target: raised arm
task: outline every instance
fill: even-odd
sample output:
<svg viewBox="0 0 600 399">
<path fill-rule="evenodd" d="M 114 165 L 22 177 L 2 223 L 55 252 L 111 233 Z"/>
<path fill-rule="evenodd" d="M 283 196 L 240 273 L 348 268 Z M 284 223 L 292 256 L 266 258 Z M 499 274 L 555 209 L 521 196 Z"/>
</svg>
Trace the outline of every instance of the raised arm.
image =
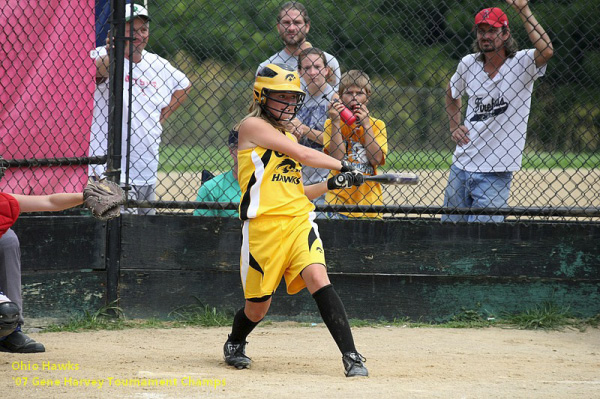
<svg viewBox="0 0 600 399">
<path fill-rule="evenodd" d="M 531 42 L 535 48 L 535 63 L 538 68 L 546 64 L 553 55 L 553 45 L 548 35 L 544 29 L 534 16 L 529 6 L 529 0 L 506 0 L 508 4 L 512 6 L 517 12 L 523 22 L 526 31 Z"/>
<path fill-rule="evenodd" d="M 330 127 L 331 131 L 329 144 L 327 150 L 332 157 L 341 160 L 346 156 L 346 144 L 343 138 L 341 130 L 341 123 L 340 112 L 344 109 L 344 105 L 338 101 L 333 103 L 328 112 L 331 125 Z"/>
<path fill-rule="evenodd" d="M 293 119 L 285 124 L 285 129 L 289 132 L 293 134 L 300 140 L 302 138 L 306 138 L 318 144 L 323 145 L 323 132 L 312 128 L 307 125 L 303 123 L 297 118 L 293 118 Z"/>
<path fill-rule="evenodd" d="M 324 131 L 316 129 L 308 126 L 303 123 L 296 117 L 289 122 L 285 124 L 286 130 L 295 135 L 299 140 L 302 138 L 306 138 L 318 144 L 323 145 L 324 143 Z M 332 101 L 328 103 L 327 107 L 329 111 L 333 103 L 340 99 L 337 93 L 332 96 Z"/>
<path fill-rule="evenodd" d="M 366 104 L 362 104 L 357 111 L 355 111 L 360 124 L 364 130 L 364 146 L 368 160 L 371 165 L 376 166 L 383 164 L 385 158 L 383 150 L 380 144 L 376 141 L 375 134 L 369 115 L 369 111 Z"/>
<path fill-rule="evenodd" d="M 109 66 L 110 60 L 108 54 L 99 57 L 95 59 L 96 67 L 96 78 L 99 79 L 107 79 L 109 76 Z"/>
<path fill-rule="evenodd" d="M 110 59 L 109 55 L 110 51 L 110 36 L 106 38 L 106 45 L 104 48 L 106 51 L 101 55 L 95 59 L 96 69 L 96 77 L 97 81 L 103 81 L 109 78 L 109 71 Z M 102 50 L 98 50 L 99 52 Z"/>
</svg>

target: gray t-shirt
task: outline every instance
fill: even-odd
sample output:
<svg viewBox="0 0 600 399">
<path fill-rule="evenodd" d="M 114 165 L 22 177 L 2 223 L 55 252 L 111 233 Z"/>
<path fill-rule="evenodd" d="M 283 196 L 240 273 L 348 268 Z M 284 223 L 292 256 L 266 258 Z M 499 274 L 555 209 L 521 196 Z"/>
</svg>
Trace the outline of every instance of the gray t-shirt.
<svg viewBox="0 0 600 399">
<path fill-rule="evenodd" d="M 287 64 L 296 69 L 298 68 L 298 62 L 297 57 L 290 55 L 283 48 L 281 51 L 275 54 L 260 64 L 257 69 L 256 74 L 265 66 L 271 63 L 282 63 Z M 336 81 L 334 85 L 331 86 L 337 91 L 339 84 L 341 80 L 341 71 L 338 60 L 332 55 L 326 52 L 324 52 L 325 57 L 327 62 L 327 66 L 332 70 L 336 77 Z"/>
<path fill-rule="evenodd" d="M 303 84 L 303 89 L 307 94 L 305 98 L 304 104 L 297 114 L 297 118 L 304 124 L 316 130 L 323 131 L 325 122 L 328 116 L 327 111 L 332 98 L 335 93 L 334 89 L 328 83 L 323 93 L 313 97 L 307 91 Z M 315 184 L 326 180 L 330 171 L 326 169 L 303 166 L 302 168 L 303 180 L 305 185 Z M 306 138 L 301 138 L 299 143 L 317 150 L 322 151 L 324 146 Z M 316 204 L 325 204 L 324 195 L 312 201 Z"/>
</svg>

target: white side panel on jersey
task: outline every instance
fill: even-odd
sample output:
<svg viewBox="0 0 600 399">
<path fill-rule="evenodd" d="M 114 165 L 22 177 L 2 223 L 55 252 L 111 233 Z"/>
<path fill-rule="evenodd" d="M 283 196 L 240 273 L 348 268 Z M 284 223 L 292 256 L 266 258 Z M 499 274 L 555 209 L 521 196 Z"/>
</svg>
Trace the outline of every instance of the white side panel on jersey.
<svg viewBox="0 0 600 399">
<path fill-rule="evenodd" d="M 247 218 L 255 218 L 260 205 L 260 190 L 263 178 L 264 178 L 264 166 L 262 162 L 261 158 L 253 149 L 251 156 L 251 158 L 255 168 L 255 173 L 256 183 L 251 187 L 250 192 L 250 202 L 247 213 Z"/>
<path fill-rule="evenodd" d="M 244 291 L 246 284 L 247 274 L 249 270 L 249 256 L 250 258 L 249 249 L 249 235 L 248 237 L 249 229 L 249 221 L 247 220 L 243 222 L 242 233 L 241 261 L 240 271 L 241 279 Z"/>
</svg>

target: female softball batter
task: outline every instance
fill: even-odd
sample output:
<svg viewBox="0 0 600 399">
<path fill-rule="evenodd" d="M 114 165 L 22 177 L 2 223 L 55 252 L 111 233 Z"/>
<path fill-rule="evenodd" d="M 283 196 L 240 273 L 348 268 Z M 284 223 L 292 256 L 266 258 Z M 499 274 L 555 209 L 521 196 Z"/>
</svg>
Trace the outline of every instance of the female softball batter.
<svg viewBox="0 0 600 399">
<path fill-rule="evenodd" d="M 304 96 L 296 70 L 285 64 L 269 64 L 258 72 L 254 85 L 254 100 L 247 116 L 235 127 L 239 132 L 238 155 L 238 178 L 242 193 L 239 210 L 240 218 L 243 222 L 240 272 L 246 303 L 235 315 L 231 332 L 224 346 L 224 355 L 226 363 L 239 369 L 248 368 L 252 361 L 245 354 L 246 338 L 267 313 L 275 290 L 283 276 L 289 294 L 295 294 L 306 287 L 314 298 L 323 319 L 341 352 L 346 377 L 367 376 L 368 372 L 363 363 L 365 359 L 356 350 L 344 306 L 329 280 L 326 270 L 323 247 L 315 222 L 314 206 L 310 201 L 328 190 L 346 188 L 364 183 L 362 174 L 351 170 L 347 164 L 320 152 L 299 144 L 294 136 L 283 129 L 283 124 L 293 118 L 302 104 Z M 327 181 L 304 187 L 301 174 L 302 164 L 343 172 Z"/>
</svg>

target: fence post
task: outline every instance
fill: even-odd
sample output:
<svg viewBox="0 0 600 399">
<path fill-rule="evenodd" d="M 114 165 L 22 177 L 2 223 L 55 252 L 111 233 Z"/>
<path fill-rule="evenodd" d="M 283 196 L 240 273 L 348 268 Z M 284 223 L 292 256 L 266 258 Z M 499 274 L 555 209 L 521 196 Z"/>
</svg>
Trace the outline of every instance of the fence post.
<svg viewBox="0 0 600 399">
<path fill-rule="evenodd" d="M 111 54 L 110 71 L 110 79 L 111 83 L 109 103 L 108 152 L 107 178 L 120 184 L 121 164 L 123 101 L 124 68 L 125 34 L 125 0 L 114 0 L 112 13 L 111 30 L 109 34 L 110 39 L 114 46 L 109 49 Z M 120 269 L 121 243 L 121 218 L 117 218 L 107 222 L 106 256 L 107 284 L 107 291 L 106 296 L 107 304 L 115 303 L 118 299 L 118 289 Z"/>
</svg>

